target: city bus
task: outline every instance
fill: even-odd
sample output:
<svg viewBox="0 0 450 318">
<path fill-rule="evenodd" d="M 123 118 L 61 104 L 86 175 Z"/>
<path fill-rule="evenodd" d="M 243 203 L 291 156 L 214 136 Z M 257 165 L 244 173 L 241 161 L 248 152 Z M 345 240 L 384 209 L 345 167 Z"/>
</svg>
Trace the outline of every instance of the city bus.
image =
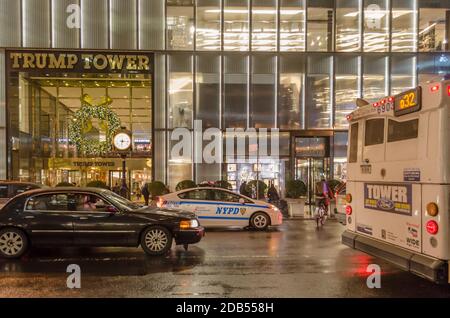
<svg viewBox="0 0 450 318">
<path fill-rule="evenodd" d="M 449 229 L 450 185 L 450 80 L 436 83 L 428 83 L 393 96 L 388 96 L 370 104 L 363 100 L 357 100 L 358 108 L 347 116 L 349 123 L 349 135 L 346 198 L 346 229 L 342 236 L 342 244 L 386 260 L 405 270 L 437 283 L 449 283 L 448 270 L 450 255 Z"/>
</svg>

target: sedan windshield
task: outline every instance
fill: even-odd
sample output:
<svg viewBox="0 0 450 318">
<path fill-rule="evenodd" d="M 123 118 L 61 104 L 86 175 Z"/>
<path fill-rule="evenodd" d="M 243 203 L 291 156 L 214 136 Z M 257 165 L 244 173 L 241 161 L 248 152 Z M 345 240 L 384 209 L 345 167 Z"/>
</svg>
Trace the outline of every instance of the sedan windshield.
<svg viewBox="0 0 450 318">
<path fill-rule="evenodd" d="M 138 204 L 131 201 L 111 191 L 107 191 L 105 194 L 113 203 L 118 205 L 119 207 L 129 211 L 135 210 L 139 209 L 143 207 L 143 205 Z"/>
</svg>

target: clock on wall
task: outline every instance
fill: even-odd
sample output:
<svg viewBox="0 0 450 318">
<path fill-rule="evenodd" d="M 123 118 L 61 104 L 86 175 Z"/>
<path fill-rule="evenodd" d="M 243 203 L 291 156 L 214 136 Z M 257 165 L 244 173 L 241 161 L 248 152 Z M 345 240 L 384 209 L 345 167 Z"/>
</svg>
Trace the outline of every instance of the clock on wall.
<svg viewBox="0 0 450 318">
<path fill-rule="evenodd" d="M 132 143 L 132 139 L 131 132 L 130 132 L 126 130 L 121 130 L 114 135 L 113 140 L 113 144 L 116 150 L 123 152 L 124 151 L 128 151 L 131 149 Z"/>
</svg>

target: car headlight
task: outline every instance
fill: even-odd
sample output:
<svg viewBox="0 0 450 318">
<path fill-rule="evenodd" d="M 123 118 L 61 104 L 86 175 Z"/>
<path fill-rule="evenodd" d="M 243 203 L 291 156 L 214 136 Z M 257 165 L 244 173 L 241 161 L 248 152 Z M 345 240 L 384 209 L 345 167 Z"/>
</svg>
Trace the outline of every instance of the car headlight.
<svg viewBox="0 0 450 318">
<path fill-rule="evenodd" d="M 270 209 L 276 212 L 280 212 L 280 210 L 278 209 L 279 208 L 273 205 L 272 206 L 271 204 Z"/>
<path fill-rule="evenodd" d="M 186 229 L 195 228 L 199 226 L 199 224 L 198 220 L 194 219 L 192 220 L 185 220 L 180 222 L 180 229 Z"/>
</svg>

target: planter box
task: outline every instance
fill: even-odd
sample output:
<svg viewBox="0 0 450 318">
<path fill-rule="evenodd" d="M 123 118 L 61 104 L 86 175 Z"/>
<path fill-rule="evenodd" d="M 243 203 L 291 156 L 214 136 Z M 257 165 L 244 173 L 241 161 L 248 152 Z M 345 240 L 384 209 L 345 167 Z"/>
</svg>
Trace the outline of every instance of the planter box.
<svg viewBox="0 0 450 318">
<path fill-rule="evenodd" d="M 305 198 L 301 198 L 297 199 L 286 199 L 286 201 L 288 205 L 288 211 L 289 217 L 302 217 L 304 216 L 305 204 Z"/>
</svg>

